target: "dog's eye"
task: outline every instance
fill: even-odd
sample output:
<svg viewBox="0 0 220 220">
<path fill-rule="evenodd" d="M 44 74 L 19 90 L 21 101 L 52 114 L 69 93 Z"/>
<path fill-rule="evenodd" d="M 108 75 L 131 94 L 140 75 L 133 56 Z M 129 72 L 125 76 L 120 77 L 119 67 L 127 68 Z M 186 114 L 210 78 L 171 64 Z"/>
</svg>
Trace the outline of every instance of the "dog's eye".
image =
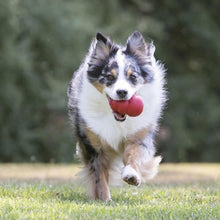
<svg viewBox="0 0 220 220">
<path fill-rule="evenodd" d="M 110 81 L 114 81 L 115 79 L 115 78 L 112 74 L 108 74 L 106 77 L 107 80 Z"/>
<path fill-rule="evenodd" d="M 131 74 L 130 76 L 130 80 L 134 82 L 136 82 L 137 78 L 138 77 L 134 74 Z"/>
</svg>

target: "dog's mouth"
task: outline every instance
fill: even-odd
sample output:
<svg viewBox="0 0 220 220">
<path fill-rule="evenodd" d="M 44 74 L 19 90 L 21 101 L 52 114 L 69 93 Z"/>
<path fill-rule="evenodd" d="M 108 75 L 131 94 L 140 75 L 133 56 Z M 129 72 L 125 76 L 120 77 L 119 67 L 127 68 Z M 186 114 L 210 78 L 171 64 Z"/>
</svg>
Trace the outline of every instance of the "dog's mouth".
<svg viewBox="0 0 220 220">
<path fill-rule="evenodd" d="M 116 120 L 122 122 L 126 120 L 126 115 L 125 114 L 121 114 L 115 111 L 113 111 L 114 116 Z"/>
<path fill-rule="evenodd" d="M 114 116 L 115 120 L 118 120 L 116 121 L 122 122 L 126 120 L 126 116 L 128 115 L 120 113 L 117 111 L 118 110 L 112 109 L 112 112 Z M 109 102 L 110 106 L 111 106 L 110 102 L 115 100 L 111 99 L 107 94 L 107 98 Z"/>
<path fill-rule="evenodd" d="M 107 96 L 109 103 L 110 106 L 113 112 L 114 116 L 116 120 L 121 122 L 125 120 L 127 115 L 131 117 L 136 117 L 140 115 L 143 111 L 144 105 L 143 99 L 139 96 L 135 94 L 129 99 L 114 100 Z"/>
</svg>

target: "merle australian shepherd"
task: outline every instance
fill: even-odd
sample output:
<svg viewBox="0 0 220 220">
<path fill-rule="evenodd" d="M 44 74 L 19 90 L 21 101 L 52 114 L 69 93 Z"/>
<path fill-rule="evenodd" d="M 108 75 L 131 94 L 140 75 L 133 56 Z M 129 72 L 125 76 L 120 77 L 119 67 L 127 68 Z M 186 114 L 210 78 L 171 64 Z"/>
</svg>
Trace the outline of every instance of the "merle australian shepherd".
<svg viewBox="0 0 220 220">
<path fill-rule="evenodd" d="M 154 137 L 158 129 L 158 123 L 166 98 L 164 87 L 165 80 L 164 79 L 165 71 L 160 62 L 156 61 L 154 56 L 155 48 L 153 42 L 146 43 L 140 32 L 136 31 L 128 38 L 126 46 L 121 46 L 114 43 L 107 37 L 98 32 L 96 37 L 92 42 L 88 53 L 79 68 L 74 74 L 68 88 L 68 104 L 69 114 L 80 149 L 85 168 L 86 175 L 88 182 L 88 195 L 90 199 L 99 199 L 105 201 L 111 200 L 109 186 L 109 172 L 119 159 L 124 164 L 121 168 L 121 178 L 129 184 L 137 186 L 155 176 L 161 157 L 155 155 Z M 133 95 L 138 95 L 143 101 L 143 111 L 135 117 L 112 110 L 108 100 L 123 101 L 130 100 Z"/>
</svg>

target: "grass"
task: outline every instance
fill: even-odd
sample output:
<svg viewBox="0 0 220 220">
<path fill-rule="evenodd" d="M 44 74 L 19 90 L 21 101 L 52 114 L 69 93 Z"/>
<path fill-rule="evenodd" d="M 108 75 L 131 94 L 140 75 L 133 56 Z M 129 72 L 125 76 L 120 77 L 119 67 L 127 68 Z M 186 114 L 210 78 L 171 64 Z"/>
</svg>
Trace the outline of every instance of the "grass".
<svg viewBox="0 0 220 220">
<path fill-rule="evenodd" d="M 152 181 L 140 187 L 135 187 L 126 185 L 117 187 L 111 187 L 112 198 L 112 202 L 106 203 L 95 201 L 88 201 L 86 197 L 86 187 L 80 185 L 75 175 L 80 169 L 80 165 L 72 165 L 12 164 L 0 164 L 0 219 L 102 219 L 205 219 L 220 219 L 220 164 L 164 164 L 160 166 L 160 171 L 157 177 Z"/>
</svg>

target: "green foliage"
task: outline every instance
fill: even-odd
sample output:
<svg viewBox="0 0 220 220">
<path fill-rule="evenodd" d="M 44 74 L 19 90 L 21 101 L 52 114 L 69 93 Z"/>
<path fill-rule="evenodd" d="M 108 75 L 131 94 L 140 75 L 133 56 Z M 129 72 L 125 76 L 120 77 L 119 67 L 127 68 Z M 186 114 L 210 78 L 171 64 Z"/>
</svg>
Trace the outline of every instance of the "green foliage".
<svg viewBox="0 0 220 220">
<path fill-rule="evenodd" d="M 162 49 L 160 57 L 163 57 L 168 69 L 168 87 L 169 95 L 168 108 L 165 115 L 164 124 L 167 129 L 168 137 L 163 143 L 162 147 L 166 160 L 179 161 L 220 161 L 219 154 L 220 156 L 220 139 L 219 135 L 220 129 L 220 101 L 219 97 L 220 91 L 220 79 L 219 74 L 220 66 L 219 62 L 220 58 L 220 43 L 218 39 L 220 36 L 220 22 L 218 16 L 217 1 L 212 1 L 211 5 L 205 1 L 186 1 L 178 2 L 166 0 L 160 5 L 155 4 L 155 10 L 158 6 L 160 9 L 155 11 L 156 15 L 156 19 L 165 19 L 164 26 L 165 34 L 165 38 L 161 40 L 159 45 Z"/>
<path fill-rule="evenodd" d="M 160 149 L 166 161 L 220 161 L 220 137 L 220 102 L 219 98 L 220 90 L 219 64 L 220 56 L 220 24 L 217 0 L 210 2 L 204 1 L 183 1 L 177 2 L 173 0 L 158 1 L 112 0 L 105 1 L 97 0 L 92 1 L 68 0 L 63 1 L 59 0 L 0 0 L 0 104 L 0 161 L 30 161 L 30 159 L 40 161 L 72 161 L 72 155 L 74 151 L 74 141 L 71 135 L 71 128 L 68 123 L 66 103 L 66 89 L 73 72 L 79 65 L 87 50 L 91 40 L 97 31 L 101 31 L 118 42 L 125 42 L 127 37 L 136 29 L 140 30 L 144 36 L 154 39 L 157 48 L 156 56 L 164 62 L 168 71 L 168 89 L 169 99 L 162 125 L 162 130 L 165 135 L 159 134 Z"/>
</svg>

